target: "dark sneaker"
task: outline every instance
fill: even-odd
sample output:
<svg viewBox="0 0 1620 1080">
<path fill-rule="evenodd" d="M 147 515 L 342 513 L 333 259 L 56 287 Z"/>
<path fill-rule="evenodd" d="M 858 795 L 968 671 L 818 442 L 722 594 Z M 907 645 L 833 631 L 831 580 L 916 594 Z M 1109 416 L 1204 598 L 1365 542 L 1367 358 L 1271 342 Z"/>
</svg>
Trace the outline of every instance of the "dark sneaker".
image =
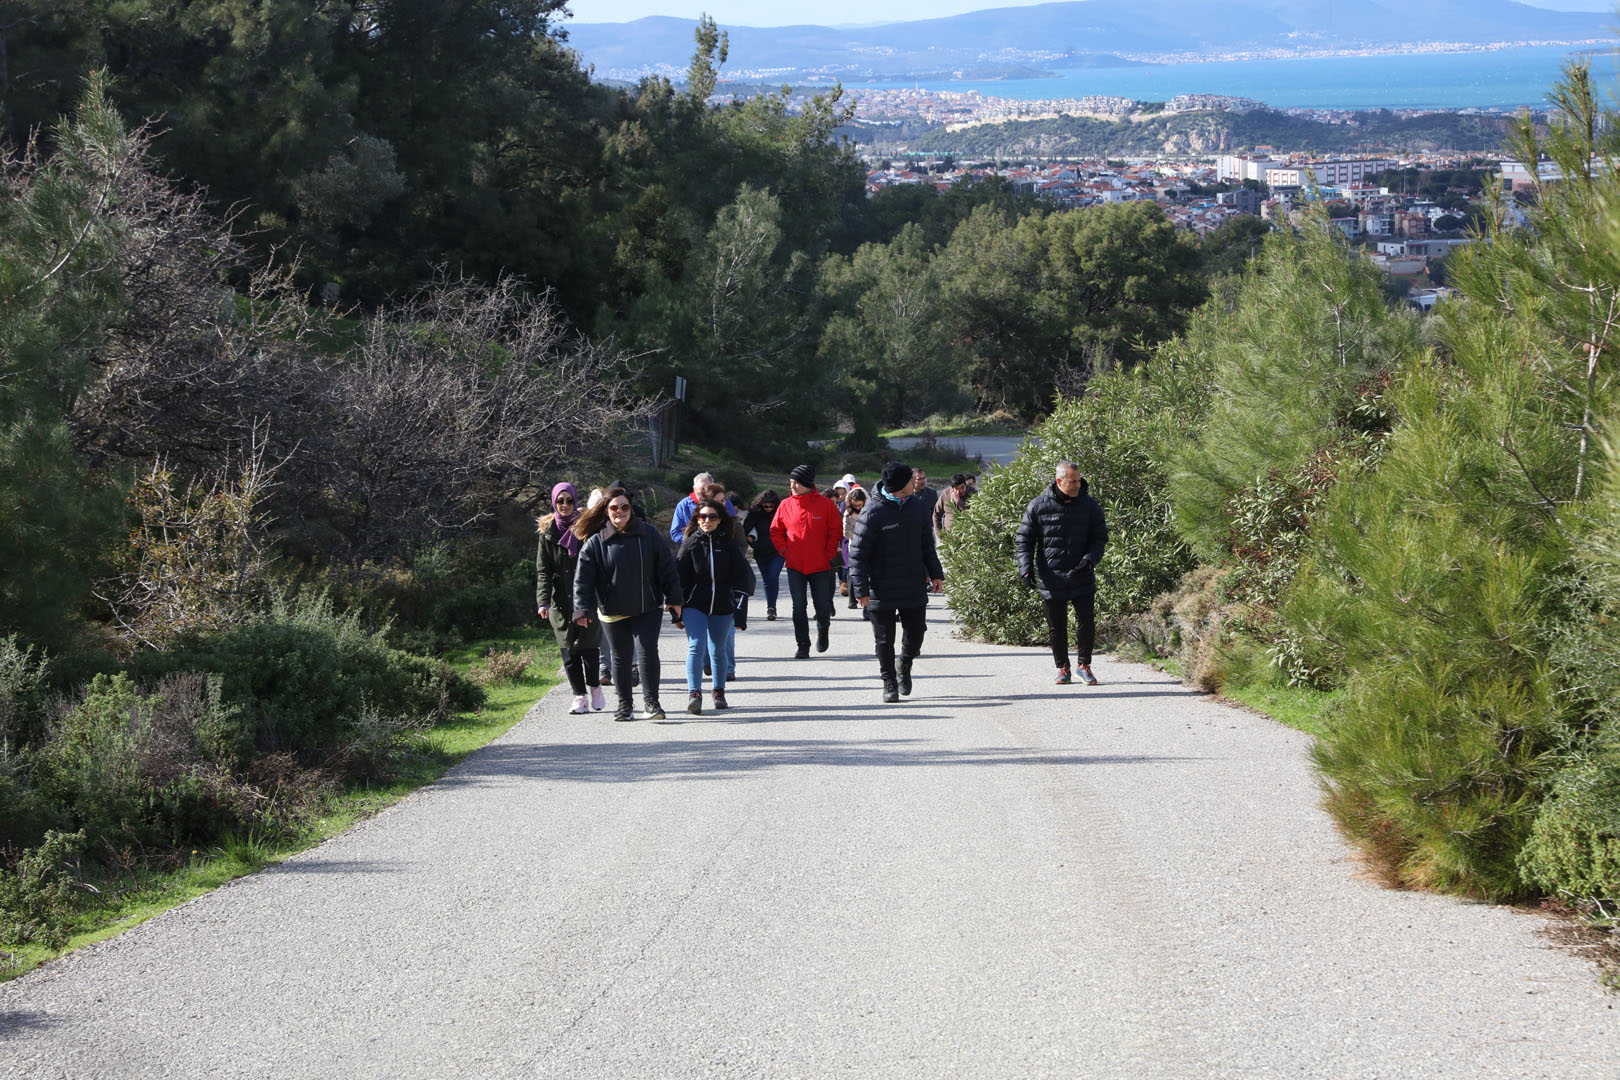
<svg viewBox="0 0 1620 1080">
<path fill-rule="evenodd" d="M 713 704 L 715 709 L 719 710 L 728 709 L 729 705 L 725 696 L 725 691 L 717 689 L 713 693 Z"/>
<path fill-rule="evenodd" d="M 766 617 L 767 621 L 776 621 L 777 615 L 775 608 L 768 608 Z"/>
<path fill-rule="evenodd" d="M 640 685 L 640 680 L 639 665 L 633 664 L 631 668 L 631 686 L 636 687 Z"/>
<path fill-rule="evenodd" d="M 612 674 L 609 668 L 602 668 L 599 673 L 599 683 L 603 686 L 612 686 Z"/>
<path fill-rule="evenodd" d="M 703 674 L 706 676 L 712 676 L 711 662 L 706 661 L 703 666 Z"/>
<path fill-rule="evenodd" d="M 702 708 L 702 695 L 701 691 L 691 691 L 689 694 L 689 701 L 687 707 L 688 713 L 696 715 L 701 714 Z"/>
<path fill-rule="evenodd" d="M 1087 664 L 1080 664 L 1077 669 L 1079 680 L 1086 685 L 1097 685 L 1098 681 Z"/>
<path fill-rule="evenodd" d="M 643 719 L 655 721 L 661 721 L 666 719 L 666 714 L 657 701 L 645 703 L 641 714 Z"/>
<path fill-rule="evenodd" d="M 795 659 L 807 659 L 810 655 L 810 647 L 808 643 L 800 643 L 795 654 Z"/>
<path fill-rule="evenodd" d="M 895 682 L 886 680 L 883 685 L 882 700 L 885 703 L 897 703 L 900 699 L 899 689 Z"/>
<path fill-rule="evenodd" d="M 614 721 L 632 721 L 634 717 L 633 711 L 631 706 L 627 704 L 621 704 L 615 709 Z"/>
<path fill-rule="evenodd" d="M 909 659 L 902 659 L 898 676 L 898 691 L 903 696 L 909 696 L 912 690 L 911 664 Z"/>
<path fill-rule="evenodd" d="M 820 626 L 817 631 L 816 648 L 816 652 L 826 652 L 829 646 L 829 628 L 826 626 Z"/>
<path fill-rule="evenodd" d="M 1056 677 L 1054 681 L 1056 685 L 1067 685 L 1071 683 L 1071 670 L 1067 667 L 1057 668 Z"/>
</svg>

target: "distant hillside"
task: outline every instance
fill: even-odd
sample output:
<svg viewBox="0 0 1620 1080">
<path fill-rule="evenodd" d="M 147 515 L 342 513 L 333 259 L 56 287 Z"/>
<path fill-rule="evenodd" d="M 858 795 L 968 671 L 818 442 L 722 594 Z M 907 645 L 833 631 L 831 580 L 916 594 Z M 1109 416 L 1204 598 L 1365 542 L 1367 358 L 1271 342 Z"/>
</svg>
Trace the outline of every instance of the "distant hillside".
<svg viewBox="0 0 1620 1080">
<path fill-rule="evenodd" d="M 1433 0 L 1419 5 L 1393 0 L 1333 0 L 1325 4 L 1300 4 L 1292 0 L 1231 0 L 1216 4 L 1196 4 L 1186 0 L 1072 0 L 1068 2 L 981 11 L 945 18 L 857 28 L 721 26 L 730 34 L 730 71 L 768 71 L 799 78 L 816 75 L 854 80 L 958 69 L 968 78 L 979 65 L 1021 63 L 1051 69 L 1118 62 L 1117 55 L 1220 54 L 1241 50 L 1384 49 L 1428 42 L 1473 42 L 1610 39 L 1613 14 L 1555 12 L 1505 0 Z M 654 67 L 684 70 L 692 52 L 694 20 L 653 16 L 625 24 L 572 23 L 567 26 L 571 45 L 602 74 Z"/>
<path fill-rule="evenodd" d="M 856 141 L 879 153 L 905 148 L 912 151 L 974 157 L 1086 157 L 1155 155 L 1206 156 L 1267 144 L 1282 152 L 1317 151 L 1332 153 L 1394 151 L 1473 150 L 1493 152 L 1501 146 L 1507 118 L 1440 113 L 1402 120 L 1387 112 L 1367 112 L 1358 126 L 1330 124 L 1269 110 L 1242 114 L 1211 111 L 1160 116 L 1138 121 L 1110 121 L 1079 116 L 984 125 L 953 132 L 938 127 L 923 133 L 873 127 L 847 129 Z"/>
</svg>

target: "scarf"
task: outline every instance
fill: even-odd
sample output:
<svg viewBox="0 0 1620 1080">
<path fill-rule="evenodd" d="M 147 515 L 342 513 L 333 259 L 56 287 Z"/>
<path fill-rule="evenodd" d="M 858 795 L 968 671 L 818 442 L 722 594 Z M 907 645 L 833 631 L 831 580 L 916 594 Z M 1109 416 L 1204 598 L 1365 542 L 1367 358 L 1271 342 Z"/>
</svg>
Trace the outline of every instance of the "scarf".
<svg viewBox="0 0 1620 1080">
<path fill-rule="evenodd" d="M 559 543 L 570 558 L 578 557 L 582 542 L 574 533 L 572 527 L 577 520 L 580 512 L 577 493 L 573 485 L 568 482 L 560 482 L 552 488 L 551 499 L 555 509 L 557 496 L 565 493 L 573 497 L 574 501 L 572 512 L 565 517 L 561 512 L 556 512 L 553 518 L 559 533 Z"/>
<path fill-rule="evenodd" d="M 875 492 L 877 496 L 897 505 L 901 505 L 908 496 L 904 497 L 898 497 L 892 494 L 880 483 L 875 487 Z"/>
</svg>

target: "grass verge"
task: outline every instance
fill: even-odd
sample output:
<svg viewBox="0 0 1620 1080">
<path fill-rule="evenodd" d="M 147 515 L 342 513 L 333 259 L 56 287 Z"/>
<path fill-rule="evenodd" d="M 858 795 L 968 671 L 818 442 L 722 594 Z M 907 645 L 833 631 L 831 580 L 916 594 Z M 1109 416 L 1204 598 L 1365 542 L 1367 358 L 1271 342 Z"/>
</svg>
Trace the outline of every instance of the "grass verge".
<svg viewBox="0 0 1620 1080">
<path fill-rule="evenodd" d="M 1326 713 L 1342 695 L 1343 691 L 1326 692 L 1305 687 L 1265 685 L 1246 686 L 1226 685 L 1221 688 L 1220 696 L 1248 707 L 1282 724 L 1316 737 L 1324 734 Z"/>
<path fill-rule="evenodd" d="M 329 798 L 317 816 L 296 836 L 270 841 L 254 836 L 235 836 L 212 848 L 192 851 L 181 866 L 170 871 L 141 866 L 94 873 L 83 884 L 90 899 L 73 919 L 73 930 L 66 945 L 55 950 L 34 944 L 14 945 L 0 941 L 0 982 L 15 978 L 59 956 L 95 942 L 111 938 L 159 914 L 236 879 L 315 846 L 434 781 L 469 754 L 508 731 L 557 681 L 558 652 L 550 627 L 521 628 L 494 638 L 467 644 L 445 656 L 461 673 L 476 671 L 490 647 L 505 650 L 530 649 L 535 661 L 515 680 L 486 687 L 487 703 L 479 712 L 455 715 L 425 732 L 397 776 L 387 783 L 351 787 Z"/>
</svg>

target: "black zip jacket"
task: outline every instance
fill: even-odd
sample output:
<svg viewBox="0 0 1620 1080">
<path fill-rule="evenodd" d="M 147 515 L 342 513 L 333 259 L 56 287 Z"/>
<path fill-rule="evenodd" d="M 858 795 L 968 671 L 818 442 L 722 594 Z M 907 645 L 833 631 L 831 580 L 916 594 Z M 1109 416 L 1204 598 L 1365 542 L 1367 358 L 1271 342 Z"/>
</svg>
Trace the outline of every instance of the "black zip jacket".
<svg viewBox="0 0 1620 1080">
<path fill-rule="evenodd" d="M 885 497 L 880 484 L 856 522 L 850 546 L 850 591 L 854 597 L 868 596 L 871 605 L 880 609 L 907 609 L 926 606 L 930 580 L 945 576 L 936 551 L 930 507 L 923 499 L 911 497 L 898 504 Z"/>
<path fill-rule="evenodd" d="M 754 577 L 743 549 L 733 538 L 717 530 L 710 535 L 700 528 L 683 538 L 676 559 L 683 606 L 689 606 L 712 616 L 732 614 L 736 609 L 734 593 L 752 594 L 754 587 Z"/>
<path fill-rule="evenodd" d="M 1063 494 L 1054 482 L 1028 505 L 1017 531 L 1015 545 L 1019 576 L 1032 581 L 1043 598 L 1064 600 L 1094 594 L 1097 590 L 1093 568 L 1101 560 L 1108 537 L 1107 528 L 1101 506 L 1088 494 L 1088 483 L 1082 479 L 1079 493 L 1072 498 Z"/>
<path fill-rule="evenodd" d="M 651 526 L 633 516 L 624 531 L 617 530 L 610 524 L 586 541 L 580 552 L 574 583 L 574 607 L 576 613 L 588 611 L 611 616 L 633 616 L 670 604 L 680 604 L 680 584 L 671 547 Z"/>
</svg>

